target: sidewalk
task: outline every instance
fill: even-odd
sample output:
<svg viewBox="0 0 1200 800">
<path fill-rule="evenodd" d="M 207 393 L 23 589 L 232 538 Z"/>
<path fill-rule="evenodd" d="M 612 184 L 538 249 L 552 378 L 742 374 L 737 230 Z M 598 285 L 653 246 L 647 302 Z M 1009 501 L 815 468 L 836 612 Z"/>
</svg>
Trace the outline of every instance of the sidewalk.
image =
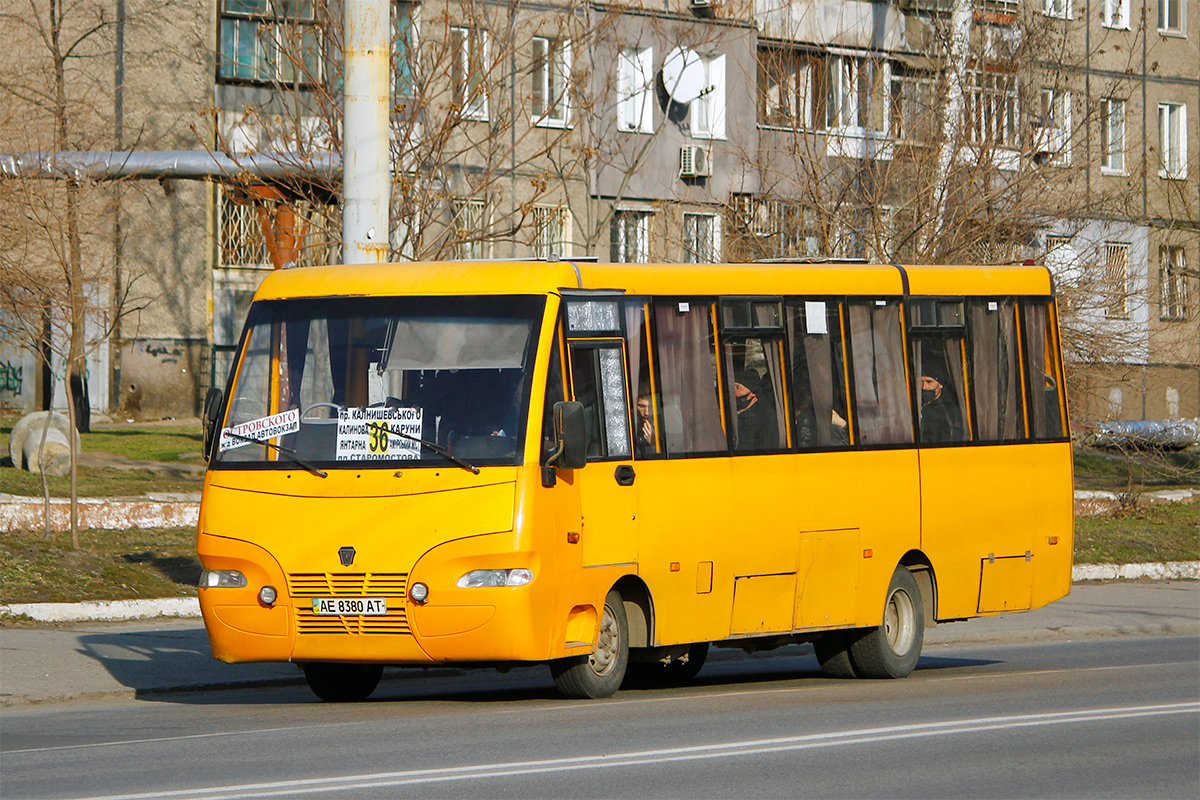
<svg viewBox="0 0 1200 800">
<path fill-rule="evenodd" d="M 130 623 L 83 623 L 53 627 L 0 627 L 0 706 L 107 696 L 144 697 L 173 692 L 303 684 L 303 679 L 295 664 L 225 664 L 212 659 L 203 626 L 197 619 L 158 620 Z M 1095 636 L 1200 635 L 1200 582 L 1183 581 L 1156 583 L 1122 583 L 1075 585 L 1069 597 L 1034 612 L 941 625 L 926 632 L 927 647 L 966 642 L 971 643 L 1083 638 Z"/>
</svg>

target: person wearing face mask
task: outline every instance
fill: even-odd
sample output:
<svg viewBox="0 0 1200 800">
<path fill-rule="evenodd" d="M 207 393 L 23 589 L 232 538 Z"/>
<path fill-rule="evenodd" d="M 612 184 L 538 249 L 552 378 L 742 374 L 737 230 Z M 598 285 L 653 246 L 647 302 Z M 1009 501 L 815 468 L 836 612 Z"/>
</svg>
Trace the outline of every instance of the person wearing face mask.
<svg viewBox="0 0 1200 800">
<path fill-rule="evenodd" d="M 952 401 L 943 376 L 939 370 L 929 368 L 921 378 L 921 413 L 920 420 L 921 442 L 928 443 L 952 442 L 961 440 L 961 419 L 956 404 Z"/>
<path fill-rule="evenodd" d="M 772 449 L 778 447 L 778 435 L 774 419 L 774 414 L 768 402 L 758 395 L 762 391 L 758 375 L 753 370 L 739 370 L 735 372 L 733 388 L 736 418 L 735 450 L 757 450 Z"/>
</svg>

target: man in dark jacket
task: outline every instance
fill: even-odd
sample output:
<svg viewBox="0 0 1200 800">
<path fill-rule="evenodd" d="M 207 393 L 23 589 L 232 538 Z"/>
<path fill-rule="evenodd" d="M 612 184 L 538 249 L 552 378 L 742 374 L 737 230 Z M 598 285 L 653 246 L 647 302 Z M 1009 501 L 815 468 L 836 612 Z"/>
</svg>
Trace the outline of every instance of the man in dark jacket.
<svg viewBox="0 0 1200 800">
<path fill-rule="evenodd" d="M 953 402 L 946 387 L 944 377 L 938 370 L 928 368 L 921 378 L 921 415 L 920 420 L 921 442 L 926 443 L 954 442 L 962 440 L 962 431 L 961 416 L 957 404 Z"/>
</svg>

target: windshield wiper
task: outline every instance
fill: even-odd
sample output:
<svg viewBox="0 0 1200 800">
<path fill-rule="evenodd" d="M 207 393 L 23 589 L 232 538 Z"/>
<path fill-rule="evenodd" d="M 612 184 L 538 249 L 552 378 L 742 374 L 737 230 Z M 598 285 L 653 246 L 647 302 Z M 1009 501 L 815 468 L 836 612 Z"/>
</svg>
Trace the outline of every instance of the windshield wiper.
<svg viewBox="0 0 1200 800">
<path fill-rule="evenodd" d="M 389 428 L 378 422 L 369 422 L 368 427 L 384 434 L 393 434 L 407 440 L 423 445 L 476 475 L 480 474 L 479 468 L 453 455 L 445 448 L 437 444 L 424 440 L 401 431 Z"/>
<path fill-rule="evenodd" d="M 329 475 L 324 471 L 312 465 L 297 457 L 295 450 L 275 444 L 269 441 L 255 438 L 236 433 L 230 430 L 225 430 L 223 433 L 234 438 L 251 443 L 262 444 L 288 456 L 293 462 L 315 475 L 321 478 L 325 478 Z"/>
</svg>

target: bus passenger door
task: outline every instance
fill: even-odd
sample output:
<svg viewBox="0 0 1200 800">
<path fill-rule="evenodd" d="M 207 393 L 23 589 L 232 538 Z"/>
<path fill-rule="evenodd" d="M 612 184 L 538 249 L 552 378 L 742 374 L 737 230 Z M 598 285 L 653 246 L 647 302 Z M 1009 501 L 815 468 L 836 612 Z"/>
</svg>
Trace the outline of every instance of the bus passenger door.
<svg viewBox="0 0 1200 800">
<path fill-rule="evenodd" d="M 572 398 L 584 406 L 588 438 L 588 464 L 576 472 L 575 481 L 580 498 L 581 520 L 580 540 L 583 567 L 634 563 L 637 557 L 635 513 L 637 493 L 633 463 L 625 375 L 625 354 L 623 340 L 606 338 L 569 341 Z"/>
</svg>

